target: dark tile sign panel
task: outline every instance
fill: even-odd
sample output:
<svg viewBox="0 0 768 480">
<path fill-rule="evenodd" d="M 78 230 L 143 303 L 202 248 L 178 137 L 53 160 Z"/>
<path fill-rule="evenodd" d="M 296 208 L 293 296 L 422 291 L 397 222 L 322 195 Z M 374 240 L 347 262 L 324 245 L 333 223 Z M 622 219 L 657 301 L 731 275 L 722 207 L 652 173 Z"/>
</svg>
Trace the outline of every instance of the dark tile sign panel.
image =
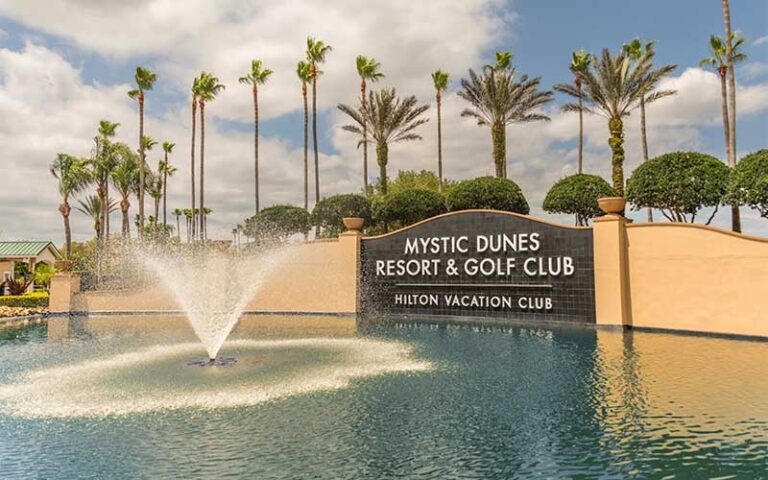
<svg viewBox="0 0 768 480">
<path fill-rule="evenodd" d="M 362 240 L 361 310 L 365 313 L 491 316 L 525 320 L 561 321 L 587 323 L 595 323 L 592 229 L 563 227 L 541 222 L 528 217 L 490 211 L 466 211 L 439 217 L 390 235 Z"/>
</svg>

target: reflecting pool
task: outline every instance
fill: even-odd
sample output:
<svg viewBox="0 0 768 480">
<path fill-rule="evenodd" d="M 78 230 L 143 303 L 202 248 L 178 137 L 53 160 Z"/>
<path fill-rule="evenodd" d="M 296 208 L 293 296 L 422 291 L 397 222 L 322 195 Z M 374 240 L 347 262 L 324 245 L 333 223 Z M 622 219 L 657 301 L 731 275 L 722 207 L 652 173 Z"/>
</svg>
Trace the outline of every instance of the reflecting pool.
<svg viewBox="0 0 768 480">
<path fill-rule="evenodd" d="M 595 478 L 764 478 L 768 469 L 768 342 L 578 328 L 497 328 L 396 323 L 385 326 L 358 326 L 352 317 L 244 317 L 220 353 L 239 360 L 234 366 L 203 368 L 188 367 L 185 362 L 207 356 L 183 318 L 168 316 L 106 316 L 50 320 L 48 324 L 0 328 L 0 478 L 105 478 L 412 479 Z"/>
</svg>

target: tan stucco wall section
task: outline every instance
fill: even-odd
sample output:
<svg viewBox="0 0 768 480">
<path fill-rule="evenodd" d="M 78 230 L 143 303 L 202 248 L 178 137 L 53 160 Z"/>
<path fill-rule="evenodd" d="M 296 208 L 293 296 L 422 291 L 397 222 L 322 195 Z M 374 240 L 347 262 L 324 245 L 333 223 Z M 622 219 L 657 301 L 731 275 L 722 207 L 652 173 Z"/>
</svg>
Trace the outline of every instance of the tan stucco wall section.
<svg viewBox="0 0 768 480">
<path fill-rule="evenodd" d="M 13 261 L 11 260 L 0 260 L 0 284 L 4 279 L 3 274 L 6 272 L 11 273 L 12 276 L 13 274 Z"/>
<path fill-rule="evenodd" d="M 276 311 L 334 313 L 357 313 L 357 292 L 360 234 L 350 233 L 339 237 L 338 241 L 313 242 L 292 247 L 291 259 L 284 269 L 274 275 L 268 284 L 255 297 L 249 304 L 247 310 L 254 311 Z"/>
<path fill-rule="evenodd" d="M 49 302 L 49 311 L 54 313 L 59 312 L 68 312 L 76 309 L 74 305 L 80 291 L 80 275 L 72 273 L 60 273 L 53 276 L 51 280 Z"/>
<path fill-rule="evenodd" d="M 593 234 L 594 256 L 595 294 L 596 324 L 613 325 L 631 325 L 630 295 L 627 271 L 628 271 L 626 248 L 627 241 L 625 227 L 628 222 L 624 217 L 617 215 L 607 215 L 594 220 Z"/>
<path fill-rule="evenodd" d="M 633 326 L 761 336 L 768 336 L 768 239 L 749 237 L 699 225 L 660 223 L 627 225 L 626 230 L 629 263 L 628 276 L 631 293 L 631 321 Z"/>
<path fill-rule="evenodd" d="M 245 311 L 272 312 L 357 313 L 357 291 L 360 239 L 359 234 L 344 234 L 337 240 L 312 242 L 287 247 L 289 259 L 279 270 L 271 276 L 267 284 L 248 304 Z M 140 290 L 110 291 L 94 291 L 75 294 L 72 300 L 72 311 L 104 312 L 109 311 L 174 311 L 180 310 L 171 293 L 160 284 Z M 64 284 L 53 283 L 58 287 L 53 295 L 68 291 Z M 62 301 L 59 308 L 66 308 Z"/>
</svg>

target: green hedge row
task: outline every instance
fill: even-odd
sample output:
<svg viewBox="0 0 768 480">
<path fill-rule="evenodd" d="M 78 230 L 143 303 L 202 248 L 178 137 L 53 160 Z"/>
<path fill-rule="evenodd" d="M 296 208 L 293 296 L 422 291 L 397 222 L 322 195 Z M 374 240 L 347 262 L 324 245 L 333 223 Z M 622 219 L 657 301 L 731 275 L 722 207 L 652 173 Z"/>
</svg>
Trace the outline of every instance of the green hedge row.
<svg viewBox="0 0 768 480">
<path fill-rule="evenodd" d="M 17 296 L 0 296 L 0 306 L 26 308 L 43 308 L 48 307 L 49 301 L 49 297 L 47 293 L 33 293 Z"/>
</svg>

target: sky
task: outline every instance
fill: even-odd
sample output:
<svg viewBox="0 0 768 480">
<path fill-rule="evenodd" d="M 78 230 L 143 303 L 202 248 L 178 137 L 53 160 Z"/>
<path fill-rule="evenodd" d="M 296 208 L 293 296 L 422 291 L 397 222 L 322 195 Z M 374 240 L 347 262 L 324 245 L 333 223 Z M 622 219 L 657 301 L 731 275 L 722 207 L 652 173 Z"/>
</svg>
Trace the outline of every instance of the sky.
<svg viewBox="0 0 768 480">
<path fill-rule="evenodd" d="M 209 237 L 228 239 L 232 228 L 253 213 L 253 149 L 252 101 L 249 88 L 237 82 L 257 57 L 275 72 L 260 90 L 261 205 L 303 203 L 302 101 L 300 83 L 295 74 L 296 61 L 303 59 L 306 36 L 318 37 L 333 47 L 318 85 L 321 196 L 362 190 L 362 154 L 353 135 L 340 129 L 347 122 L 336 104 L 355 104 L 359 86 L 354 59 L 360 54 L 377 58 L 386 77 L 372 87 L 395 87 L 401 95 L 416 95 L 421 103 L 430 104 L 430 121 L 418 130 L 424 140 L 390 146 L 389 171 L 436 169 L 436 124 L 431 72 L 439 68 L 450 73 L 449 92 L 443 96 L 443 156 L 445 177 L 457 180 L 492 174 L 490 131 L 459 115 L 465 104 L 455 93 L 468 70 L 492 62 L 494 51 L 511 49 L 518 72 L 540 77 L 543 89 L 572 79 L 568 68 L 571 52 L 580 48 L 598 54 L 604 47 L 615 51 L 634 37 L 656 41 L 657 63 L 679 65 L 659 87 L 676 89 L 679 93 L 647 107 L 650 156 L 676 150 L 697 150 L 725 159 L 718 78 L 713 72 L 697 66 L 708 53 L 708 36 L 724 32 L 720 0 L 618 2 L 614 0 L 547 1 L 523 0 L 397 0 L 361 2 L 349 0 L 259 2 L 228 0 L 45 0 L 1 0 L 0 15 L 0 240 L 45 239 L 64 242 L 56 182 L 47 169 L 58 152 L 88 157 L 101 118 L 120 123 L 117 139 L 136 146 L 138 134 L 137 105 L 127 96 L 137 64 L 158 72 L 158 81 L 146 100 L 145 134 L 177 145 L 169 161 L 179 169 L 169 182 L 169 209 L 189 207 L 190 84 L 200 70 L 215 72 L 227 89 L 206 107 L 206 205 L 215 211 L 209 219 Z M 578 115 L 559 110 L 566 99 L 556 94 L 556 101 L 544 108 L 552 121 L 507 127 L 508 176 L 521 186 L 534 214 L 571 225 L 573 218 L 542 213 L 541 203 L 550 185 L 576 170 Z M 744 50 L 749 59 L 737 67 L 737 156 L 768 147 L 768 3 L 762 0 L 732 0 L 732 24 L 747 40 Z M 610 178 L 610 155 L 606 120 L 597 116 L 585 117 L 585 171 Z M 638 114 L 626 119 L 627 175 L 641 162 Z M 745 233 L 768 235 L 768 221 L 745 207 L 742 212 Z M 86 240 L 92 236 L 92 223 L 83 213 L 72 211 L 73 239 Z M 728 228 L 730 214 L 723 208 L 712 224 Z M 162 153 L 152 150 L 146 157 L 155 166 Z M 112 215 L 113 230 L 120 228 L 118 211 Z M 376 171 L 372 154 L 368 168 Z M 630 214 L 643 219 L 643 211 Z"/>
</svg>

